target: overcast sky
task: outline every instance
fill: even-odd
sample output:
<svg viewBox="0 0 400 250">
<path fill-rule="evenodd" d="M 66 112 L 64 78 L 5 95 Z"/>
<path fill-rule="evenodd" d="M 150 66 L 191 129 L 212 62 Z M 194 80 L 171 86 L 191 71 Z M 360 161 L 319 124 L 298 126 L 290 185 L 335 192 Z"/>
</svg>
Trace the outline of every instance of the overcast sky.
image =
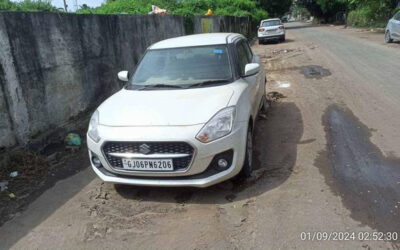
<svg viewBox="0 0 400 250">
<path fill-rule="evenodd" d="M 97 7 L 99 6 L 107 0 L 76 0 L 79 7 L 80 5 L 86 4 L 90 7 Z M 64 8 L 63 0 L 50 0 L 52 5 L 56 6 L 58 8 Z M 66 0 L 68 7 L 68 11 L 75 11 L 75 0 Z M 11 0 L 15 2 L 23 1 L 24 0 Z"/>
<path fill-rule="evenodd" d="M 91 7 L 97 7 L 101 5 L 105 0 L 77 0 L 78 7 L 84 4 L 86 4 Z M 63 2 L 63 0 L 51 0 L 52 5 L 53 5 L 59 8 L 63 8 L 64 7 Z M 66 0 L 66 1 L 68 5 L 68 10 L 71 11 L 75 11 L 75 1 L 73 0 Z"/>
</svg>

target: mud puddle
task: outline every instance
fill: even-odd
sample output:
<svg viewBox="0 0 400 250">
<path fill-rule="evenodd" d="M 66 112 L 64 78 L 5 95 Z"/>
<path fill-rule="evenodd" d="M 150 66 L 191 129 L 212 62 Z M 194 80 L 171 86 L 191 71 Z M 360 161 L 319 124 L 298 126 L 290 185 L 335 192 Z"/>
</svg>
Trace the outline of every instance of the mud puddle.
<svg viewBox="0 0 400 250">
<path fill-rule="evenodd" d="M 285 95 L 281 93 L 276 91 L 272 91 L 272 92 L 267 93 L 267 101 L 271 103 L 279 101 L 280 99 L 287 98 L 287 96 L 285 96 Z"/>
<path fill-rule="evenodd" d="M 319 79 L 331 75 L 331 72 L 327 69 L 324 68 L 320 66 L 314 65 L 310 65 L 308 66 L 304 66 L 300 68 L 302 74 L 307 78 L 314 78 Z"/>
<path fill-rule="evenodd" d="M 359 121 L 350 110 L 341 108 L 337 106 L 330 106 L 326 111 L 322 121 L 325 127 L 327 142 L 327 152 L 321 152 L 315 163 L 320 169 L 325 176 L 327 182 L 331 187 L 334 192 L 342 197 L 342 201 L 346 207 L 350 210 L 352 218 L 381 232 L 400 232 L 400 158 L 386 158 L 379 149 L 370 140 L 371 134 L 371 130 Z"/>
</svg>

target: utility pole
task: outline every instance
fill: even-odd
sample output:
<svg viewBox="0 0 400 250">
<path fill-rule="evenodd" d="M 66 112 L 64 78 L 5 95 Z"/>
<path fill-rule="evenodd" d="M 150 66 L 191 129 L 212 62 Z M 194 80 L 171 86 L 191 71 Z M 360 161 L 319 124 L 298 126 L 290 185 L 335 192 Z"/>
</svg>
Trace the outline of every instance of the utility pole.
<svg viewBox="0 0 400 250">
<path fill-rule="evenodd" d="M 74 0 L 74 5 L 75 11 L 77 11 L 79 7 L 78 5 L 78 1 L 76 0 Z"/>
<path fill-rule="evenodd" d="M 65 12 L 68 12 L 68 8 L 67 10 L 68 6 L 66 2 L 66 0 L 63 0 Z"/>
</svg>

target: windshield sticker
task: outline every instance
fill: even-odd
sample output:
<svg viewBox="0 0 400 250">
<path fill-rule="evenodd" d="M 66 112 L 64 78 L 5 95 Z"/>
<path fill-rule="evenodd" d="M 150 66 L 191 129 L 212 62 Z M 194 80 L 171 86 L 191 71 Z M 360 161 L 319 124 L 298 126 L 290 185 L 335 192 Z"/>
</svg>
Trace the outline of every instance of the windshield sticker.
<svg viewBox="0 0 400 250">
<path fill-rule="evenodd" d="M 223 54 L 223 50 L 221 49 L 214 49 L 213 52 L 215 54 Z"/>
</svg>

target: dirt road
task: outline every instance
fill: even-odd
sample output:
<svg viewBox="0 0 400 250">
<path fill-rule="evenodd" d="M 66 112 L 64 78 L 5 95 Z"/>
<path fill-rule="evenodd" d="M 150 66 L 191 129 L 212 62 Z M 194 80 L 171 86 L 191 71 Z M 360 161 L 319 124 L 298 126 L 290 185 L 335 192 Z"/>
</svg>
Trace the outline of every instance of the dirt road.
<svg viewBox="0 0 400 250">
<path fill-rule="evenodd" d="M 280 44 L 256 45 L 252 48 L 261 58 L 268 72 L 268 88 L 286 96 L 273 103 L 267 119 L 259 121 L 256 133 L 256 171 L 249 181 L 230 181 L 208 189 L 121 187 L 103 183 L 88 169 L 60 182 L 31 204 L 28 209 L 0 227 L 0 248 L 80 249 L 86 248 L 179 249 L 339 249 L 400 249 L 400 241 L 381 240 L 389 234 L 373 238 L 372 232 L 400 232 L 400 44 L 387 45 L 383 44 L 383 35 L 353 30 L 344 30 L 339 27 L 314 27 L 292 22 L 288 27 L 288 42 Z M 328 240 L 312 240 L 314 232 L 347 232 L 346 240 L 335 240 L 334 235 Z"/>
</svg>

